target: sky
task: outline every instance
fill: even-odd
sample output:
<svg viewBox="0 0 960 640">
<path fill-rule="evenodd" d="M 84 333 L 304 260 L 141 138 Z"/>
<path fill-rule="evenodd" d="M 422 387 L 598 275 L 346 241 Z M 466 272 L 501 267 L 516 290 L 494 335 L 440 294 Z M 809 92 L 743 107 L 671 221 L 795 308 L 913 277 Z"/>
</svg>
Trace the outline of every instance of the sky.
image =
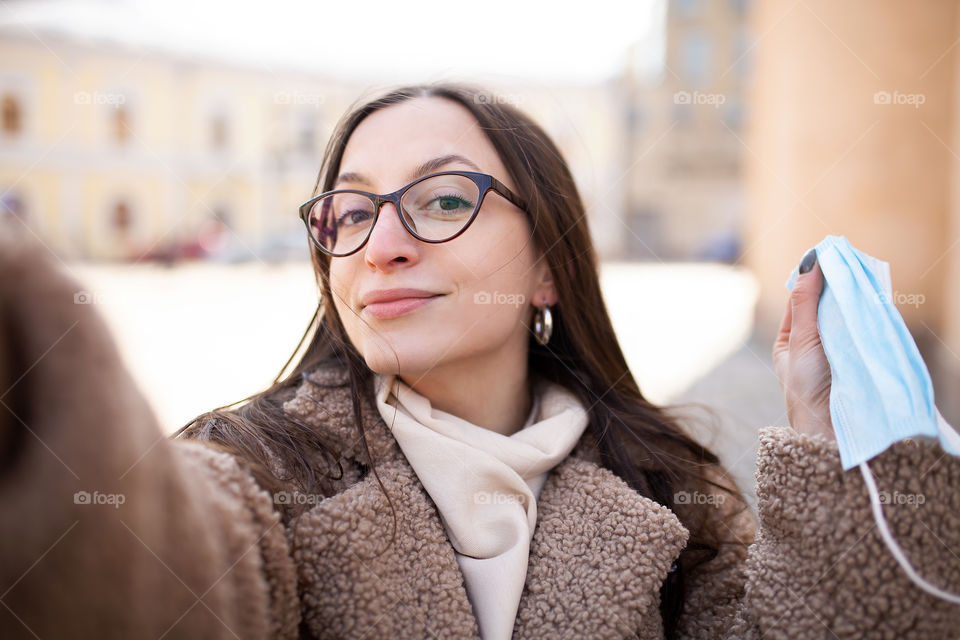
<svg viewBox="0 0 960 640">
<path fill-rule="evenodd" d="M 572 84 L 600 82 L 618 73 L 626 64 L 630 45 L 637 44 L 632 55 L 639 75 L 654 78 L 661 72 L 663 56 L 665 0 L 592 0 L 575 4 L 576 12 L 558 3 L 493 0 L 466 1 L 422 1 L 326 2 L 322 0 L 275 0 L 263 3 L 210 0 L 1 0 L 0 23 L 37 38 L 52 30 L 101 41 L 116 41 L 272 69 L 288 68 L 358 79 L 404 81 L 457 74 L 498 79 L 504 83 L 532 80 Z"/>
</svg>

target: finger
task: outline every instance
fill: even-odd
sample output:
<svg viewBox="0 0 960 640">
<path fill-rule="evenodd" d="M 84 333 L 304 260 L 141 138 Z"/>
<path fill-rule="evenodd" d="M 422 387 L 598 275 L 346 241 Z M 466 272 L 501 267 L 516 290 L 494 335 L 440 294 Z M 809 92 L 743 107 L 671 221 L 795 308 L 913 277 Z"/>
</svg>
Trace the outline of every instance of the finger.
<svg viewBox="0 0 960 640">
<path fill-rule="evenodd" d="M 778 333 L 778 342 L 782 339 L 788 338 L 791 330 L 792 322 L 792 310 L 793 302 L 790 296 L 786 302 L 785 310 Z"/>
<path fill-rule="evenodd" d="M 778 379 L 782 385 L 784 378 L 784 369 L 789 348 L 789 339 L 792 321 L 792 308 L 791 301 L 788 296 L 786 303 L 785 312 L 782 319 L 778 334 L 773 346 L 772 353 L 772 357 L 776 374 Z"/>
<path fill-rule="evenodd" d="M 774 356 L 776 358 L 778 353 L 786 349 L 789 344 L 789 338 L 792 322 L 792 301 L 789 296 L 786 302 L 785 309 L 773 348 Z"/>
<path fill-rule="evenodd" d="M 819 341 L 817 314 L 820 296 L 823 288 L 823 276 L 818 262 L 815 262 L 810 271 L 799 276 L 796 280 L 790 297 L 792 321 L 789 339 L 791 348 L 803 348 L 812 342 Z"/>
</svg>

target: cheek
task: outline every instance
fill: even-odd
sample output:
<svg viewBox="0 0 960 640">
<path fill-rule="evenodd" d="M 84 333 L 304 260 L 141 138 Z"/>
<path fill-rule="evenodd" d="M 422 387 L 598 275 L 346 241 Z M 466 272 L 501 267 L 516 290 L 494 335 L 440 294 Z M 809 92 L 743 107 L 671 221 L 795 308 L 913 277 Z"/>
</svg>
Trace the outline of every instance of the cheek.
<svg viewBox="0 0 960 640">
<path fill-rule="evenodd" d="M 523 325 L 529 324 L 528 314 L 533 290 L 532 277 L 532 252 L 523 237 L 515 233 L 498 236 L 501 240 L 483 245 L 472 244 L 461 249 L 450 247 L 451 255 L 443 262 L 448 266 L 450 277 L 458 279 L 458 297 L 446 312 L 446 317 L 465 349 L 475 349 L 485 344 L 501 343 L 507 336 L 523 330 Z"/>
<path fill-rule="evenodd" d="M 329 276 L 331 292 L 337 313 L 345 327 L 349 330 L 358 321 L 351 306 L 352 294 L 351 286 L 354 281 L 353 270 L 346 264 L 331 265 Z"/>
<path fill-rule="evenodd" d="M 515 306 L 528 302 L 525 298 L 532 291 L 533 263 L 532 241 L 523 235 L 523 228 L 509 228 L 477 238 L 473 238 L 462 247 L 450 247 L 454 254 L 452 265 L 458 266 L 457 271 L 461 276 L 464 293 L 489 298 L 491 302 Z"/>
<path fill-rule="evenodd" d="M 357 280 L 357 265 L 354 260 L 357 256 L 352 256 L 345 258 L 334 258 L 330 266 L 329 273 L 330 287 L 335 298 L 339 304 L 349 304 L 352 299 L 353 289 Z"/>
<path fill-rule="evenodd" d="M 529 227 L 522 220 L 507 217 L 503 212 L 496 212 L 500 217 L 483 224 L 473 223 L 477 228 L 472 228 L 458 238 L 448 244 L 449 248 L 474 272 L 491 274 L 499 270 L 518 271 L 522 273 L 529 264 L 533 242 Z"/>
</svg>

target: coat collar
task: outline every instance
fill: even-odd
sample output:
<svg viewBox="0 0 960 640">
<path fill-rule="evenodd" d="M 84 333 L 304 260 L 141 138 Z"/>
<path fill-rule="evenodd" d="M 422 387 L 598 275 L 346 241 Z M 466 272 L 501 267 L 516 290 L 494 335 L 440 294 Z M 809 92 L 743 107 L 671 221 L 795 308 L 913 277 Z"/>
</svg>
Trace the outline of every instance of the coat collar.
<svg viewBox="0 0 960 640">
<path fill-rule="evenodd" d="M 393 512 L 372 473 L 344 491 L 317 504 L 290 523 L 289 534 L 300 573 L 304 620 L 316 636 L 419 637 L 449 636 L 480 638 L 460 569 L 435 506 L 376 409 L 364 398 L 361 402 L 366 437 L 379 476 L 393 502 Z M 660 637 L 659 588 L 671 565 L 685 545 L 689 534 L 672 511 L 634 491 L 621 479 L 599 464 L 593 437 L 588 430 L 572 453 L 550 472 L 538 500 L 538 519 L 531 545 L 526 581 L 514 629 L 514 639 L 573 635 L 598 638 Z M 286 412 L 322 430 L 344 456 L 369 464 L 353 425 L 348 374 L 344 369 L 325 367 L 308 372 L 293 397 L 283 405 Z M 394 547 L 386 548 L 394 527 L 394 510 L 396 521 Z"/>
</svg>

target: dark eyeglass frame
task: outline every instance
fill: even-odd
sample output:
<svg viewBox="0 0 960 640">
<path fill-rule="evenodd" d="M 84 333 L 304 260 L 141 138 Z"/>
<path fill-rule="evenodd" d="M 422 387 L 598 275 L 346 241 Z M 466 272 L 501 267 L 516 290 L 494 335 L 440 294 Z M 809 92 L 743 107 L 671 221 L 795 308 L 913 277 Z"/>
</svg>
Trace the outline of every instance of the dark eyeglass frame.
<svg viewBox="0 0 960 640">
<path fill-rule="evenodd" d="M 466 231 L 477 217 L 488 192 L 494 191 L 525 212 L 527 208 L 526 203 L 499 180 L 489 174 L 462 170 L 452 170 L 427 174 L 389 194 L 379 194 L 353 189 L 341 189 L 329 191 L 313 197 L 299 207 L 299 216 L 304 223 L 312 243 L 324 253 L 333 257 L 344 257 L 354 254 L 365 246 L 377 222 L 382 206 L 388 202 L 393 204 L 405 229 L 418 240 L 432 244 L 437 244 L 451 241 Z M 402 208 L 401 199 L 409 189 L 426 180 L 443 175 L 456 175 L 470 178 L 477 186 L 480 194 L 475 209 L 460 231 L 449 238 L 442 240 L 426 239 L 419 235 L 408 225 L 406 212 Z M 347 253 L 339 254 L 329 251 L 315 238 L 310 226 L 309 217 L 314 204 L 323 198 L 340 193 L 351 193 L 366 196 L 374 203 L 374 217 L 366 236 L 358 246 Z"/>
</svg>

